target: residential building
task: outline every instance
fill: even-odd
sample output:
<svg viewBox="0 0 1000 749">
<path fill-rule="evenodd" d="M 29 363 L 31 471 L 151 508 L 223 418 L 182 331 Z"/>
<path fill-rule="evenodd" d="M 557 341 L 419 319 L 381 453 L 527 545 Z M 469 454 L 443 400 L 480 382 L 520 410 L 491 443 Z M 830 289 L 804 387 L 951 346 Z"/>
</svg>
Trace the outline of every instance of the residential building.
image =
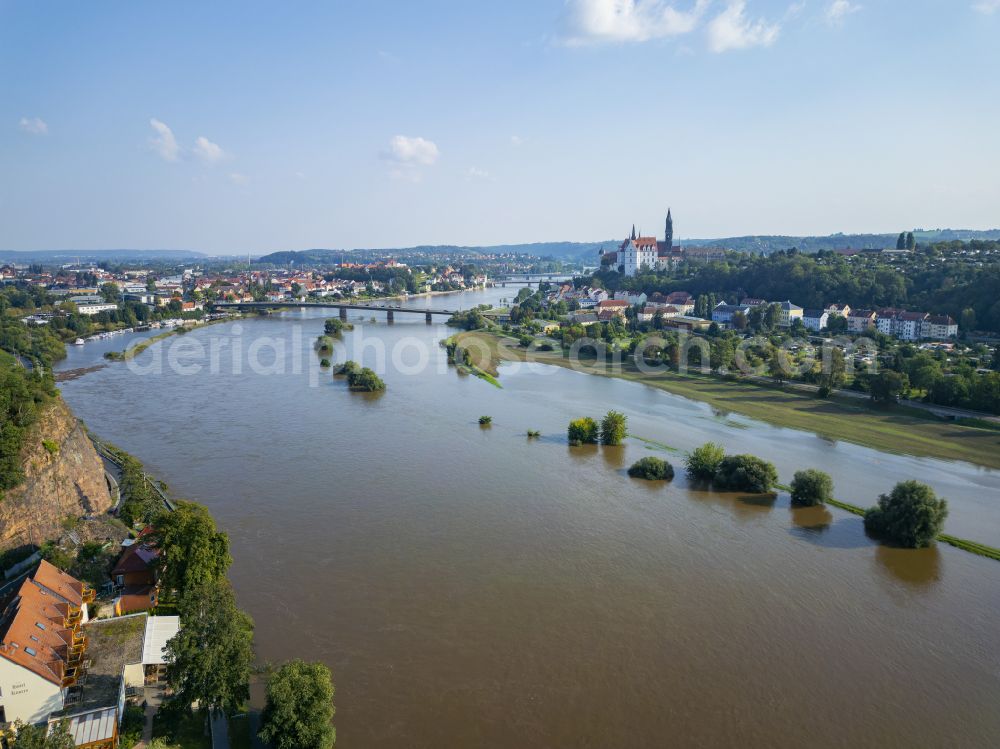
<svg viewBox="0 0 1000 749">
<path fill-rule="evenodd" d="M 723 325 L 731 325 L 733 318 L 737 313 L 741 313 L 745 317 L 749 315 L 750 309 L 750 305 L 740 305 L 728 304 L 724 302 L 719 302 L 713 309 L 711 314 L 713 322 Z"/>
<path fill-rule="evenodd" d="M 158 601 L 158 571 L 157 564 L 159 553 L 149 540 L 152 529 L 147 527 L 137 539 L 126 539 L 123 552 L 111 573 L 112 579 L 118 593 L 114 603 L 114 611 L 116 615 L 147 610 L 156 606 Z"/>
<path fill-rule="evenodd" d="M 796 305 L 789 301 L 779 303 L 781 308 L 778 324 L 782 327 L 790 327 L 797 320 L 802 320 L 803 314 L 803 308 Z"/>
<path fill-rule="evenodd" d="M 870 310 L 853 310 L 846 315 L 848 322 L 848 329 L 850 332 L 861 333 L 869 332 L 875 328 L 877 316 L 877 312 Z"/>
<path fill-rule="evenodd" d="M 80 314 L 87 315 L 95 315 L 105 311 L 112 311 L 117 309 L 117 305 L 112 303 L 86 303 L 77 305 L 77 310 Z"/>
<path fill-rule="evenodd" d="M 820 309 L 804 309 L 802 315 L 802 320 L 805 328 L 812 331 L 819 331 L 827 327 L 830 315 L 826 310 Z"/>
<path fill-rule="evenodd" d="M 850 305 L 846 304 L 831 304 L 824 309 L 831 316 L 837 316 L 848 317 L 852 311 Z"/>
<path fill-rule="evenodd" d="M 602 315 L 618 316 L 624 318 L 626 311 L 630 306 L 629 303 L 623 300 L 605 300 L 598 303 L 596 307 L 599 319 L 606 319 Z"/>
<path fill-rule="evenodd" d="M 943 339 L 957 337 L 958 333 L 958 326 L 955 320 L 946 315 L 931 315 L 924 321 L 922 337 L 934 339 Z"/>
<path fill-rule="evenodd" d="M 21 721 L 34 724 L 44 722 L 52 712 L 63 709 L 69 688 L 77 684 L 80 677 L 87 648 L 87 636 L 80 631 L 90 616 L 86 605 L 95 599 L 95 591 L 42 559 L 34 574 L 22 582 L 16 595 L 0 616 L 0 722 Z"/>
<path fill-rule="evenodd" d="M 636 293 L 623 290 L 620 290 L 614 293 L 614 299 L 618 301 L 625 301 L 631 306 L 637 306 L 644 305 L 647 300 L 647 295 L 644 293 Z"/>
</svg>

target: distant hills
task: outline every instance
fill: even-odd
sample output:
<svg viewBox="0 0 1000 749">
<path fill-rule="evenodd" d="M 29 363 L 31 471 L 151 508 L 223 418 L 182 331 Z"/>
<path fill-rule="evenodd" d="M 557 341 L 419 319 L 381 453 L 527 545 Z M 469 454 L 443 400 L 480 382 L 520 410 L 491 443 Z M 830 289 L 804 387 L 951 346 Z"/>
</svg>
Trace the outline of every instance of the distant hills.
<svg viewBox="0 0 1000 749">
<path fill-rule="evenodd" d="M 280 266 L 298 266 L 331 264 L 346 259 L 357 261 L 392 255 L 398 258 L 442 256 L 457 257 L 481 254 L 521 254 L 564 261 L 597 265 L 597 252 L 602 248 L 609 250 L 617 248 L 621 238 L 592 242 L 547 242 L 474 246 L 446 245 L 424 245 L 396 248 L 315 249 L 277 251 L 254 258 L 256 263 Z M 707 239 L 679 239 L 682 246 L 715 246 L 738 251 L 767 254 L 793 248 L 810 253 L 823 250 L 881 248 L 895 247 L 898 232 L 882 234 L 837 234 L 817 236 L 755 235 Z M 140 250 L 136 249 L 86 250 L 21 251 L 0 250 L 0 262 L 41 262 L 49 264 L 109 260 L 118 262 L 152 260 L 180 261 L 206 259 L 210 254 L 191 250 Z M 937 229 L 912 231 L 918 243 L 979 240 L 1000 240 L 1000 229 L 984 230 Z"/>
<path fill-rule="evenodd" d="M 127 249 L 89 250 L 65 249 L 61 250 L 29 251 L 0 250 L 0 262 L 27 263 L 67 264 L 79 261 L 114 261 L 118 262 L 152 260 L 179 260 L 203 258 L 207 255 L 201 252 L 188 250 L 149 250 Z"/>
<path fill-rule="evenodd" d="M 256 262 L 281 266 L 338 263 L 342 258 L 357 259 L 366 256 L 448 255 L 455 256 L 481 254 L 525 254 L 558 260 L 596 264 L 598 251 L 602 248 L 613 250 L 619 245 L 620 238 L 596 242 L 549 242 L 479 246 L 427 245 L 402 248 L 361 249 L 349 250 L 317 249 L 298 251 L 280 251 L 261 256 Z M 746 236 L 709 239 L 685 239 L 679 241 L 682 246 L 716 246 L 738 251 L 768 254 L 793 248 L 812 253 L 822 250 L 880 248 L 895 247 L 898 232 L 890 234 L 837 234 L 822 236 L 750 235 Z M 968 230 L 939 229 L 935 230 L 917 230 L 913 232 L 918 243 L 976 239 L 1000 240 L 1000 229 L 980 231 Z"/>
</svg>

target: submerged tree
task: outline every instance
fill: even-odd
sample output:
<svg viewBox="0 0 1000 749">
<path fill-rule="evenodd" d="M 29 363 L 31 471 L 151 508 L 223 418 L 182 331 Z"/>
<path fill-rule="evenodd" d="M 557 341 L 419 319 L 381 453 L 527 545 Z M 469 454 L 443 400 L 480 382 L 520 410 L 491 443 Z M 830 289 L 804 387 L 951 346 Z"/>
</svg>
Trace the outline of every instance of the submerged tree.
<svg viewBox="0 0 1000 749">
<path fill-rule="evenodd" d="M 627 432 L 627 417 L 623 414 L 614 410 L 608 412 L 601 421 L 600 438 L 602 444 L 612 446 L 621 444 L 625 439 Z"/>
<path fill-rule="evenodd" d="M 928 547 L 941 531 L 948 513 L 947 500 L 937 498 L 932 488 L 914 480 L 897 483 L 889 494 L 880 495 L 877 506 L 870 508 L 865 514 L 864 520 L 866 530 L 891 542 L 909 548 Z"/>
</svg>

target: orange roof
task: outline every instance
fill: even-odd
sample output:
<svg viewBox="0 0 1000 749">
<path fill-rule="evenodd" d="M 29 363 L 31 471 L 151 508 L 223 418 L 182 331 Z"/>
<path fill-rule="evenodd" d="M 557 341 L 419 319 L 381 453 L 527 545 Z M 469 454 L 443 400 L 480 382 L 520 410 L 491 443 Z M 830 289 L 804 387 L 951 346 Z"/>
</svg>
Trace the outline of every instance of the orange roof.
<svg viewBox="0 0 1000 749">
<path fill-rule="evenodd" d="M 82 606 L 84 586 L 82 583 L 43 559 L 33 576 L 35 582 L 64 599 L 72 605 L 78 608 Z"/>
<path fill-rule="evenodd" d="M 72 632 L 64 626 L 65 617 L 69 614 L 70 606 L 45 587 L 29 579 L 23 582 L 14 601 L 10 604 L 0 620 L 0 656 L 33 672 L 45 679 L 61 686 L 63 677 L 66 671 Z"/>
</svg>

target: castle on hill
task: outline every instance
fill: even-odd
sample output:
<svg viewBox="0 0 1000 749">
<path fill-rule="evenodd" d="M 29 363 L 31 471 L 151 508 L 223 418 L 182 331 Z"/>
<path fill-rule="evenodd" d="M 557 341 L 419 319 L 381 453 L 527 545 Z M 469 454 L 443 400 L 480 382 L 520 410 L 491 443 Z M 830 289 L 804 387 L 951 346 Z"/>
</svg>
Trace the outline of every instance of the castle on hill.
<svg viewBox="0 0 1000 749">
<path fill-rule="evenodd" d="M 663 240 L 650 236 L 637 235 L 634 224 L 630 236 L 626 238 L 615 252 L 600 251 L 601 267 L 610 267 L 627 276 L 634 276 L 643 269 L 650 270 L 666 270 L 685 258 L 682 248 L 673 244 L 674 231 L 671 210 L 668 209 Z"/>
</svg>

